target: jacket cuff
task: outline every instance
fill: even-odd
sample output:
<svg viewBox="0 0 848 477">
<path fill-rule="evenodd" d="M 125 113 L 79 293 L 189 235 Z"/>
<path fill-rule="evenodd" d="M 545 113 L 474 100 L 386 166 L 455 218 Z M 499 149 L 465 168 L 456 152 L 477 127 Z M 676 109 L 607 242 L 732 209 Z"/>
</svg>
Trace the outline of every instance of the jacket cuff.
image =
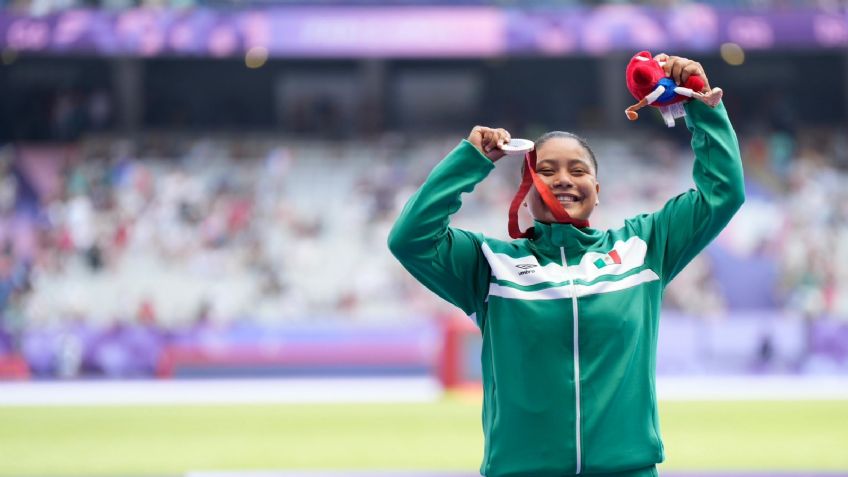
<svg viewBox="0 0 848 477">
<path fill-rule="evenodd" d="M 465 166 L 477 171 L 487 174 L 495 167 L 494 163 L 480 152 L 476 147 L 464 138 L 447 157 L 453 161 L 460 162 Z"/>
<path fill-rule="evenodd" d="M 721 101 L 713 108 L 700 101 L 694 99 L 684 104 L 686 115 L 685 119 L 687 127 L 690 129 L 700 124 L 706 124 L 719 122 L 724 123 L 729 122 L 726 109 Z"/>
</svg>

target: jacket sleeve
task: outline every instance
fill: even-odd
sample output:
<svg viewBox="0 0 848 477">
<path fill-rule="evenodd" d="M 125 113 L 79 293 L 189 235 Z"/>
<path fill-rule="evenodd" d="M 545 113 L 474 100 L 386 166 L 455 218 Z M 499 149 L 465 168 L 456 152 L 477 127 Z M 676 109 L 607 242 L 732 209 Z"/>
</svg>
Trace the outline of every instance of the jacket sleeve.
<svg viewBox="0 0 848 477">
<path fill-rule="evenodd" d="M 691 144 L 695 157 L 693 176 L 696 188 L 670 199 L 660 211 L 648 216 L 651 220 L 652 238 L 661 251 L 661 277 L 664 284 L 668 283 L 721 232 L 745 200 L 743 172 L 740 152 L 736 136 L 722 102 L 713 109 L 697 101 L 691 101 L 685 105 L 687 113 L 686 124 L 692 135 Z"/>
<path fill-rule="evenodd" d="M 491 172 L 495 165 L 484 156 L 468 141 L 464 140 L 435 167 L 421 187 L 408 201 L 389 234 L 388 245 L 391 252 L 410 273 L 425 286 L 441 297 L 470 315 L 476 312 L 488 292 L 488 282 L 491 271 L 481 249 L 483 239 L 482 235 L 450 227 L 448 218 L 461 207 L 461 193 L 470 191 Z"/>
</svg>

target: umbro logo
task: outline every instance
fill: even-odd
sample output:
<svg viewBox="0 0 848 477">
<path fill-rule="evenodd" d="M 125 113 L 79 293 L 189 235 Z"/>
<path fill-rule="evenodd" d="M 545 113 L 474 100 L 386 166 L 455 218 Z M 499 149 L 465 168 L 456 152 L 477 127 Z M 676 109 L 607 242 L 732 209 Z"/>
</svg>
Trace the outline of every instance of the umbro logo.
<svg viewBox="0 0 848 477">
<path fill-rule="evenodd" d="M 531 269 L 538 266 L 539 265 L 533 264 L 517 264 L 519 265 L 515 265 L 517 269 L 518 268 L 523 270 L 518 274 L 519 276 L 528 274 L 536 272 L 535 271 Z"/>
</svg>

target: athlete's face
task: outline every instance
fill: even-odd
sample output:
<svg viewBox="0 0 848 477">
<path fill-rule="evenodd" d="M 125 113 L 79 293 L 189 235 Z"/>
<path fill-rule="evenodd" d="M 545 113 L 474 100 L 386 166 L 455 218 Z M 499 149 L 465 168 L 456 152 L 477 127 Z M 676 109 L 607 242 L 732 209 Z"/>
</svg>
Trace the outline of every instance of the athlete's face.
<svg viewBox="0 0 848 477">
<path fill-rule="evenodd" d="M 551 138 L 543 143 L 536 151 L 537 156 L 536 171 L 566 211 L 573 219 L 587 220 L 597 204 L 600 188 L 589 152 L 576 140 L 571 138 Z M 531 187 L 527 201 L 530 213 L 536 220 L 549 223 L 556 222 L 555 217 L 543 201 L 535 187 Z"/>
</svg>

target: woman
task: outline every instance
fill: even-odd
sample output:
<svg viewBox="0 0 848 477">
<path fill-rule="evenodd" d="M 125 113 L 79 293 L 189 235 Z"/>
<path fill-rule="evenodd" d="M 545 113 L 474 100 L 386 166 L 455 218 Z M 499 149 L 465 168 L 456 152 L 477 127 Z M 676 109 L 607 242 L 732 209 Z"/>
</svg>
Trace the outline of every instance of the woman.
<svg viewBox="0 0 848 477">
<path fill-rule="evenodd" d="M 536 189 L 531 189 L 526 204 L 535 220 L 529 237 L 507 243 L 449 226 L 449 217 L 461 207 L 460 193 L 472 191 L 504 154 L 500 147 L 511 139 L 508 131 L 475 126 L 469 137 L 436 166 L 420 189 L 411 197 L 389 235 L 389 248 L 407 270 L 424 285 L 471 316 L 482 330 L 483 414 L 485 445 L 481 474 L 488 476 L 558 476 L 579 474 L 629 476 L 656 476 L 656 464 L 664 460 L 655 396 L 655 361 L 659 314 L 664 287 L 720 232 L 744 201 L 742 166 L 737 141 L 722 103 L 713 109 L 698 101 L 685 104 L 695 159 L 693 176 L 697 188 L 672 198 L 659 212 L 630 218 L 621 229 L 602 231 L 587 226 L 601 191 L 595 157 L 584 141 L 567 133 L 548 133 L 536 143 L 536 172 L 571 219 L 559 222 Z M 679 85 L 692 75 L 706 76 L 700 64 L 685 58 L 669 57 L 664 68 Z"/>
</svg>

